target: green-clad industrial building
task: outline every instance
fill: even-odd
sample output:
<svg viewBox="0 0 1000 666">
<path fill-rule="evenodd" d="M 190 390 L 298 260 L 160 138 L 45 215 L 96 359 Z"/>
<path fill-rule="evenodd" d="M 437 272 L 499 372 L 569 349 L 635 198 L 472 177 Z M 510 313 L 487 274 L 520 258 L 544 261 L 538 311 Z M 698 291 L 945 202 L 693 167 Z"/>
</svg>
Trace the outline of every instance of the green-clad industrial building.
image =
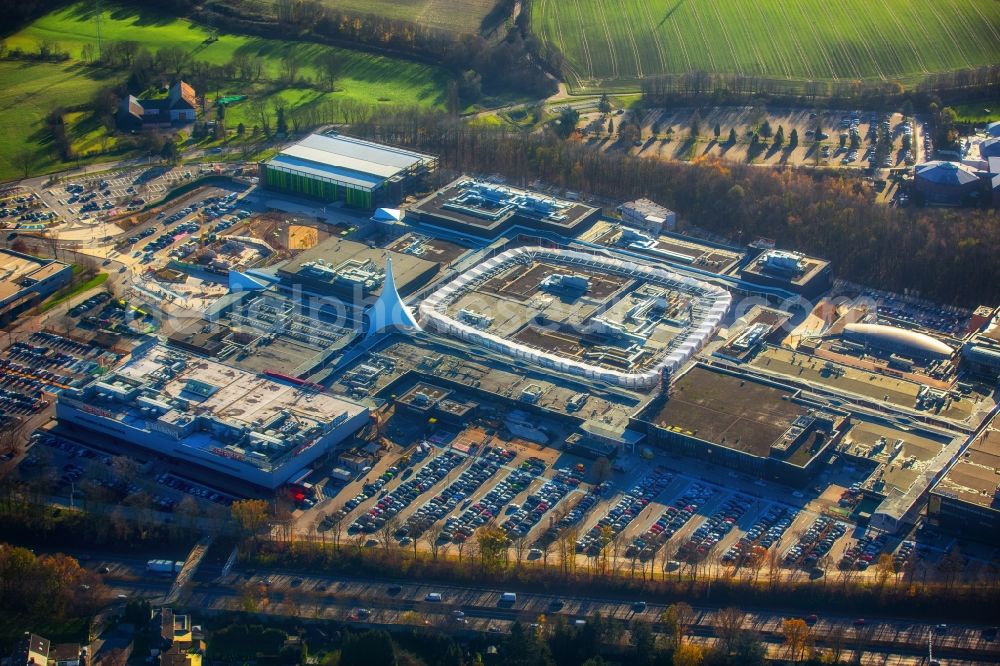
<svg viewBox="0 0 1000 666">
<path fill-rule="evenodd" d="M 420 177 L 436 167 L 436 157 L 341 135 L 325 135 L 313 134 L 287 148 L 273 158 L 259 164 L 260 183 L 266 188 L 329 202 L 340 201 L 351 207 L 367 209 L 396 204 L 415 187 Z"/>
</svg>

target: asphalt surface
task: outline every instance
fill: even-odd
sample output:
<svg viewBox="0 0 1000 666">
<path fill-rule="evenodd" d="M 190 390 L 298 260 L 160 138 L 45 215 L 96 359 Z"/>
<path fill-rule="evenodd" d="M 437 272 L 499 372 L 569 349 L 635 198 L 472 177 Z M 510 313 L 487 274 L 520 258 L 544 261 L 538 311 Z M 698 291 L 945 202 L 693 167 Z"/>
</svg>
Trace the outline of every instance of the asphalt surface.
<svg viewBox="0 0 1000 666">
<path fill-rule="evenodd" d="M 258 613 L 336 619 L 371 625 L 385 625 L 405 623 L 430 624 L 453 630 L 505 632 L 513 621 L 536 622 L 540 616 L 559 614 L 572 620 L 585 619 L 596 612 L 627 624 L 637 620 L 655 624 L 667 605 L 649 602 L 641 611 L 632 606 L 636 600 L 583 594 L 561 595 L 518 591 L 514 605 L 501 604 L 502 589 L 494 587 L 389 580 L 375 577 L 310 575 L 282 568 L 252 570 L 238 567 L 223 577 L 221 565 L 205 563 L 193 576 L 182 602 L 192 608 L 241 610 L 251 597 Z M 919 663 L 926 658 L 928 642 L 932 640 L 935 658 L 948 659 L 950 663 L 996 663 L 1000 658 L 1000 640 L 990 624 L 949 624 L 945 630 L 937 629 L 934 623 L 892 617 L 866 618 L 862 627 L 856 627 L 857 616 L 817 611 L 812 633 L 817 647 L 827 647 L 840 639 L 846 653 L 856 649 L 860 640 L 865 644 L 866 660 L 872 656 L 893 657 L 897 663 Z M 96 570 L 109 566 L 105 581 L 114 593 L 162 600 L 174 584 L 172 577 L 147 574 L 143 558 L 94 554 L 82 564 Z M 754 632 L 775 651 L 783 645 L 782 622 L 789 617 L 804 617 L 801 612 L 747 607 L 742 627 Z M 715 636 L 720 606 L 698 605 L 688 635 L 706 640 Z M 431 592 L 441 594 L 441 602 L 426 601 Z M 465 621 L 455 618 L 458 610 Z"/>
</svg>

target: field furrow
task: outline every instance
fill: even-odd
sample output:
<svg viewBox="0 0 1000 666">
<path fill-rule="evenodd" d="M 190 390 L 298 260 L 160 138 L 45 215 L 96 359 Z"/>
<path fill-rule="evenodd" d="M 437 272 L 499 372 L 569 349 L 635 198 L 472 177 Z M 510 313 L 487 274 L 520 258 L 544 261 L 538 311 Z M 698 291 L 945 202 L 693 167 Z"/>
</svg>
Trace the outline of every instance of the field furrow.
<svg viewBox="0 0 1000 666">
<path fill-rule="evenodd" d="M 811 12 L 806 8 L 804 4 L 796 3 L 799 13 L 799 18 L 803 19 L 803 23 L 808 27 L 813 40 L 812 46 L 815 52 L 820 54 L 824 63 L 828 70 L 828 76 L 833 80 L 839 80 L 839 71 L 835 65 L 834 60 L 822 39 L 813 21 L 809 20 L 811 17 Z"/>
<path fill-rule="evenodd" d="M 616 14 L 621 20 L 623 25 L 617 26 L 623 30 L 633 55 L 635 67 L 635 76 L 640 79 L 644 77 L 640 51 L 637 45 L 636 38 L 637 34 L 633 24 L 633 11 L 623 11 Z"/>
<path fill-rule="evenodd" d="M 707 54 L 710 71 L 720 71 L 712 51 L 715 49 L 709 48 L 711 37 L 705 27 L 698 9 L 698 2 L 692 2 L 690 5 L 691 11 L 694 17 L 698 27 L 698 35 L 699 33 L 698 43 L 701 47 L 701 51 Z"/>
<path fill-rule="evenodd" d="M 935 2 L 931 1 L 926 3 L 927 10 L 932 13 L 938 26 L 945 32 L 950 43 L 954 45 L 956 51 L 960 53 L 963 60 L 964 66 L 971 66 L 971 62 L 966 54 L 962 43 L 938 10 Z"/>
<path fill-rule="evenodd" d="M 841 17 L 841 26 L 846 34 L 849 29 L 848 49 L 852 44 L 856 52 L 856 56 L 859 67 L 860 76 L 864 77 L 873 73 L 882 80 L 886 79 L 878 57 L 872 50 L 859 24 L 866 21 L 858 21 L 857 16 L 853 16 L 850 10 L 843 4 L 851 0 L 834 0 L 832 4 L 836 13 Z M 857 45 L 860 45 L 860 51 L 857 50 Z"/>
<path fill-rule="evenodd" d="M 974 0 L 968 0 L 968 3 L 977 14 L 988 30 L 992 39 L 993 48 L 1000 49 L 1000 31 L 997 30 L 1000 28 L 1000 20 L 995 16 L 992 18 L 988 18 L 981 8 L 979 3 Z"/>
<path fill-rule="evenodd" d="M 655 28 L 655 23 L 647 2 L 641 0 L 638 4 L 644 16 L 647 30 L 644 34 L 645 39 L 650 40 L 656 52 L 659 65 L 659 71 L 666 71 L 668 66 L 666 55 L 664 51 L 663 46 Z"/>
<path fill-rule="evenodd" d="M 724 21 L 719 8 L 719 3 L 711 3 L 713 9 L 716 16 L 718 29 L 722 33 L 732 60 L 733 66 L 731 70 L 739 74 L 743 74 L 744 72 L 742 61 L 739 57 L 728 28 L 728 23 Z"/>
<path fill-rule="evenodd" d="M 753 16 L 755 12 L 755 24 L 769 28 L 772 36 L 777 30 L 787 34 L 791 32 L 784 14 L 770 14 L 765 11 L 764 3 L 750 3 L 753 8 L 748 10 Z M 773 53 L 776 60 L 779 64 L 783 74 L 787 78 L 793 78 L 793 72 L 786 51 L 787 44 L 781 44 L 773 38 L 765 38 L 764 41 L 769 51 Z"/>
<path fill-rule="evenodd" d="M 743 36 L 745 41 L 749 46 L 756 62 L 756 73 L 763 74 L 767 73 L 768 69 L 760 50 L 757 45 L 750 21 L 744 7 L 743 3 L 737 2 L 733 5 L 740 16 Z"/>
<path fill-rule="evenodd" d="M 643 77 L 699 71 L 762 76 L 790 80 L 876 79 L 897 81 L 909 86 L 927 74 L 1000 63 L 1000 0 L 753 0 L 618 0 L 559 0 L 539 0 L 531 4 L 532 24 L 538 34 L 564 53 L 567 70 L 607 88 L 630 88 Z"/>
<path fill-rule="evenodd" d="M 575 0 L 576 17 L 579 23 L 579 30 L 571 34 L 579 35 L 580 43 L 581 44 L 585 60 L 589 79 L 593 80 L 595 76 L 594 66 L 589 45 L 588 30 L 583 18 L 580 0 Z"/>
<path fill-rule="evenodd" d="M 888 17 L 897 32 L 899 43 L 904 45 L 909 51 L 911 55 L 911 59 L 919 68 L 922 73 L 929 73 L 922 51 L 915 42 L 908 27 L 903 24 L 889 0 L 881 0 L 882 6 L 882 13 Z"/>
<path fill-rule="evenodd" d="M 611 62 L 611 67 L 610 78 L 619 78 L 621 74 L 619 68 L 617 55 L 615 46 L 618 41 L 612 36 L 607 17 L 604 3 L 597 3 L 597 11 L 606 40 L 608 48 L 608 52 Z"/>
<path fill-rule="evenodd" d="M 984 46 L 979 32 L 975 29 L 974 20 L 966 11 L 965 7 L 955 0 L 951 0 L 951 14 L 958 18 L 958 22 L 961 27 L 960 34 L 968 38 L 970 46 L 974 43 L 976 52 L 982 50 Z M 994 40 L 992 40 L 995 45 L 998 43 Z"/>
<path fill-rule="evenodd" d="M 680 31 L 677 19 L 671 18 L 668 22 L 675 36 L 675 46 L 679 47 L 683 56 L 685 67 L 683 71 L 690 71 L 692 67 L 691 59 L 684 39 Z"/>
</svg>

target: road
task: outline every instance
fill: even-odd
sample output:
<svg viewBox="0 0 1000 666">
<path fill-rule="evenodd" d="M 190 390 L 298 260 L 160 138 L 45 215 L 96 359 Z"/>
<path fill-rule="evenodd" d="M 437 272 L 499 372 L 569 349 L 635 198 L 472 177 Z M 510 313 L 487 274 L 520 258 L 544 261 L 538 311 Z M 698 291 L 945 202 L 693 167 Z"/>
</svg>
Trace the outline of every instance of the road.
<svg viewBox="0 0 1000 666">
<path fill-rule="evenodd" d="M 221 565 L 204 563 L 195 577 L 188 604 L 193 608 L 240 610 L 251 600 L 258 612 L 322 619 L 352 619 L 352 609 L 363 608 L 372 610 L 366 624 L 433 624 L 458 630 L 506 631 L 512 621 L 535 622 L 539 616 L 558 614 L 571 619 L 585 619 L 596 612 L 628 624 L 636 619 L 655 623 L 667 605 L 650 602 L 644 611 L 635 612 L 631 600 L 585 594 L 557 595 L 518 591 L 518 599 L 512 607 L 501 607 L 500 596 L 505 590 L 485 585 L 480 586 L 396 581 L 377 577 L 307 575 L 288 569 L 236 570 L 223 577 Z M 881 659 L 892 656 L 910 658 L 897 663 L 917 663 L 925 656 L 928 639 L 933 639 L 935 656 L 944 659 L 971 659 L 982 663 L 1000 660 L 1000 642 L 992 637 L 990 625 L 950 624 L 945 632 L 936 632 L 933 624 L 901 618 L 868 618 L 863 629 L 854 628 L 855 616 L 821 612 L 811 631 L 819 648 L 837 642 L 839 633 L 846 652 L 851 652 L 860 638 L 869 642 L 866 652 Z M 171 580 L 149 577 L 144 573 L 145 560 L 117 556 L 90 557 L 84 565 L 95 570 L 107 565 L 110 569 L 106 581 L 114 593 L 160 599 L 171 586 Z M 747 608 L 742 627 L 759 634 L 777 656 L 783 645 L 782 621 L 789 617 L 800 617 L 802 613 L 763 608 Z M 718 626 L 720 606 L 698 605 L 688 634 L 703 642 L 712 639 Z M 457 609 L 465 614 L 467 622 L 457 624 L 452 615 Z M 442 595 L 441 603 L 424 601 L 431 591 Z"/>
</svg>

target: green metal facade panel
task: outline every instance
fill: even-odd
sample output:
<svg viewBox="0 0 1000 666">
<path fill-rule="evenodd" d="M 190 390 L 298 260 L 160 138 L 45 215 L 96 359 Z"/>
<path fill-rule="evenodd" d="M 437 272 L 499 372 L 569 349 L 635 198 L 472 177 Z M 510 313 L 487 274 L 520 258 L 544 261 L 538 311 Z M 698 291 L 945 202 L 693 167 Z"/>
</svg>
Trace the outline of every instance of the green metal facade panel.
<svg viewBox="0 0 1000 666">
<path fill-rule="evenodd" d="M 286 192 L 327 201 L 343 201 L 350 206 L 367 209 L 374 208 L 374 193 L 369 190 L 363 190 L 344 186 L 336 183 L 324 181 L 306 176 L 271 168 L 265 165 L 263 170 L 264 182 L 266 187 Z"/>
</svg>

